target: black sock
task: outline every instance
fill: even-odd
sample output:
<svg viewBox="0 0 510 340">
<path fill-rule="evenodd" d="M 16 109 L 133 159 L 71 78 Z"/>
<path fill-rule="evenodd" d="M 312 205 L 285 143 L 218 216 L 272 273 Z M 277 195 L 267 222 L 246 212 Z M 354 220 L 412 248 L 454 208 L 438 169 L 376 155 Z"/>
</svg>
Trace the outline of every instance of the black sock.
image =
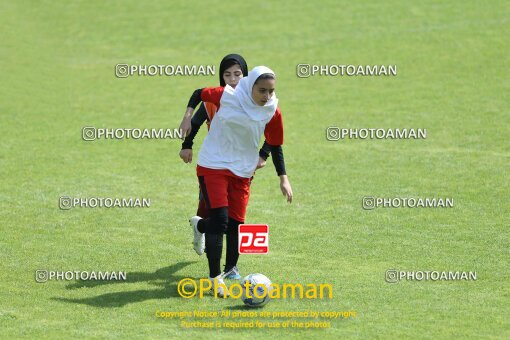
<svg viewBox="0 0 510 340">
<path fill-rule="evenodd" d="M 221 274 L 221 264 L 220 266 L 222 252 L 223 240 L 223 233 L 217 234 L 212 234 L 206 233 L 205 236 L 206 251 L 209 265 L 209 277 L 213 278 Z"/>
<path fill-rule="evenodd" d="M 232 268 L 237 265 L 238 260 L 239 256 L 238 247 L 238 226 L 243 223 L 238 221 L 231 218 L 229 218 L 226 236 L 227 241 L 226 258 L 225 272 L 229 271 Z"/>
<path fill-rule="evenodd" d="M 228 207 L 222 207 L 220 208 L 210 209 L 210 217 L 199 221 L 197 228 L 200 232 L 205 232 L 205 240 L 206 250 L 209 266 L 209 276 L 213 278 L 221 274 L 220 262 L 221 262 L 223 242 L 223 236 L 228 224 Z"/>
</svg>

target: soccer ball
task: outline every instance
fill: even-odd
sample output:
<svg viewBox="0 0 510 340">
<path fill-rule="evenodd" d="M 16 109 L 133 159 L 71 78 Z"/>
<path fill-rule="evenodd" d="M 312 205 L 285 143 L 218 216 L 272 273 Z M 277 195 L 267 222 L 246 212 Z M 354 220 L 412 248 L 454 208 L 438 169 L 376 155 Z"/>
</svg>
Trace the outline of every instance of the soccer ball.
<svg viewBox="0 0 510 340">
<path fill-rule="evenodd" d="M 267 304 L 270 300 L 270 293 L 274 287 L 271 286 L 271 282 L 264 274 L 255 273 L 247 276 L 241 280 L 242 292 L 242 300 L 246 306 L 251 307 L 261 307 Z M 245 284 L 247 282 L 251 283 L 247 292 Z"/>
</svg>

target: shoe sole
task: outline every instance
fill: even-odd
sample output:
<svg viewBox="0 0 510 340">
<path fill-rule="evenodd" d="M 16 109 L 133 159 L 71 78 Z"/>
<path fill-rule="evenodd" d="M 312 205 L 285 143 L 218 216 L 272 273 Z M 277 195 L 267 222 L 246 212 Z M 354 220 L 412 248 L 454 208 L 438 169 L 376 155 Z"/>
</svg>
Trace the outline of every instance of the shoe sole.
<svg viewBox="0 0 510 340">
<path fill-rule="evenodd" d="M 200 256 L 204 254 L 205 251 L 200 252 L 196 250 L 195 237 L 196 232 L 195 231 L 195 227 L 191 222 L 191 218 L 189 221 L 191 228 L 192 226 L 193 232 L 193 239 L 192 243 L 194 251 Z M 200 245 L 201 247 L 201 244 Z"/>
</svg>

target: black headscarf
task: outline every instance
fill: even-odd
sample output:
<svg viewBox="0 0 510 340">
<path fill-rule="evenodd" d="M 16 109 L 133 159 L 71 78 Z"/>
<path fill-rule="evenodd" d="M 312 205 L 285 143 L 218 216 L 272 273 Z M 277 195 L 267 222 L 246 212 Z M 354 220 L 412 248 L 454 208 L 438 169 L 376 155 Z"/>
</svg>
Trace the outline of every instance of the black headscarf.
<svg viewBox="0 0 510 340">
<path fill-rule="evenodd" d="M 247 64 L 244 58 L 241 56 L 237 54 L 229 54 L 223 58 L 220 64 L 220 71 L 219 75 L 220 81 L 220 85 L 224 87 L 226 84 L 223 78 L 223 74 L 225 70 L 234 65 L 237 64 L 240 66 L 244 77 L 248 76 L 248 69 Z"/>
</svg>

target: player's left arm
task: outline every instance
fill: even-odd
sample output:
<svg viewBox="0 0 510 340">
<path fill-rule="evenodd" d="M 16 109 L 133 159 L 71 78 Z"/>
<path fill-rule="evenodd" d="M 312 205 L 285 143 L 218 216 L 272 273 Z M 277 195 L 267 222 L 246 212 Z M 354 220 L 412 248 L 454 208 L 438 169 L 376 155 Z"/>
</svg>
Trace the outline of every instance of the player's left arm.
<svg viewBox="0 0 510 340">
<path fill-rule="evenodd" d="M 274 164 L 280 179 L 280 187 L 282 194 L 286 197 L 288 202 L 291 203 L 293 198 L 293 194 L 291 185 L 286 173 L 282 146 L 284 140 L 283 119 L 280 109 L 278 107 L 274 115 L 268 124 L 266 125 L 264 133 L 266 141 L 271 147 L 271 152 Z"/>
</svg>

